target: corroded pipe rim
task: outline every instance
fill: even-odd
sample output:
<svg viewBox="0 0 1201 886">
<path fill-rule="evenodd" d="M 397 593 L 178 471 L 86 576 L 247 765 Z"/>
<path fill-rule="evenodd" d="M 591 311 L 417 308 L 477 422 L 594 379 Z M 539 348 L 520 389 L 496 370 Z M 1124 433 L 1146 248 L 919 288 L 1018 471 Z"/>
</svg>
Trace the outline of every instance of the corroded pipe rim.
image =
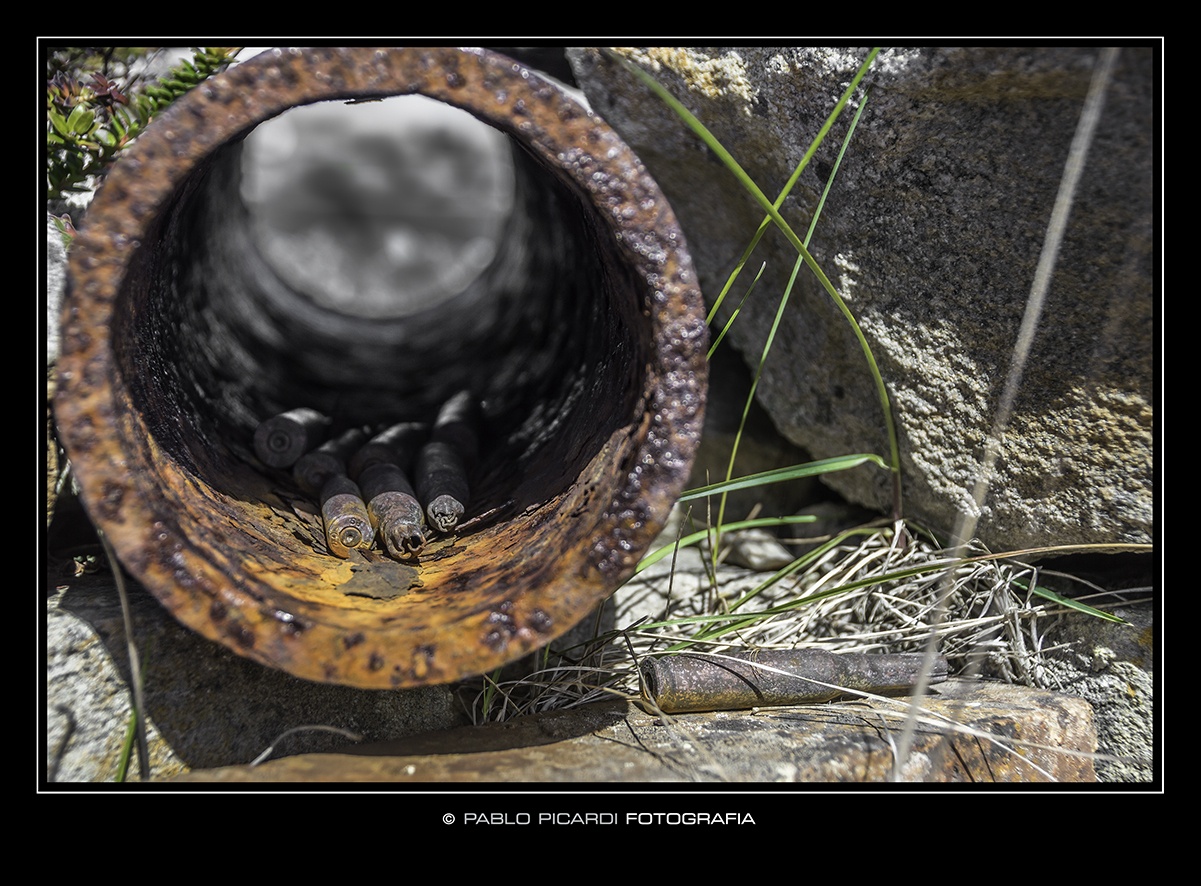
<svg viewBox="0 0 1201 886">
<path fill-rule="evenodd" d="M 307 679 L 372 688 L 393 688 L 449 681 L 489 670 L 544 644 L 568 629 L 628 577 L 661 528 L 688 475 L 704 412 L 707 334 L 702 301 L 681 231 L 670 207 L 633 153 L 606 124 L 548 82 L 511 59 L 481 50 L 322 48 L 271 50 L 206 82 L 179 100 L 129 148 L 107 177 L 70 252 L 70 291 L 63 309 L 56 414 L 61 438 L 74 466 L 85 505 L 127 568 L 185 625 L 247 657 Z M 134 255 L 150 224 L 172 200 L 198 162 L 263 121 L 301 104 L 417 93 L 457 106 L 511 135 L 572 186 L 615 238 L 645 290 L 644 309 L 654 347 L 642 394 L 643 412 L 620 442 L 626 474 L 602 503 L 588 502 L 592 489 L 577 495 L 596 512 L 595 541 L 578 555 L 539 566 L 536 590 L 516 588 L 499 607 L 470 615 L 448 632 L 469 637 L 468 643 L 388 617 L 364 627 L 363 614 L 265 594 L 235 579 L 194 545 L 182 520 L 164 519 L 149 480 L 163 454 L 130 411 L 109 329 Z M 407 632 L 405 661 L 388 652 L 397 634 Z M 505 628 L 501 643 L 487 632 L 499 620 Z"/>
</svg>

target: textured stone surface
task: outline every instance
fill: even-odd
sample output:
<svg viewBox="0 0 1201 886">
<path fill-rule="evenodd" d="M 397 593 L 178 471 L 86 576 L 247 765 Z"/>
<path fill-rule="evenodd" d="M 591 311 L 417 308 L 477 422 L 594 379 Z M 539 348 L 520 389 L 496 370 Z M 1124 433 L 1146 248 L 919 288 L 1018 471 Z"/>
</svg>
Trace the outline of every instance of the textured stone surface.
<svg viewBox="0 0 1201 886">
<path fill-rule="evenodd" d="M 251 761 L 274 743 L 279 754 L 324 750 L 344 744 L 347 737 L 326 731 L 307 731 L 276 741 L 290 728 L 315 724 L 344 730 L 377 740 L 456 725 L 462 721 L 446 686 L 403 691 L 370 691 L 308 682 L 251 662 L 183 628 L 147 591 L 129 581 L 135 635 L 141 657 L 149 721 L 148 738 L 152 777 L 162 778 L 188 770 Z M 123 617 L 109 567 L 75 576 L 71 557 L 55 556 L 47 576 L 46 773 L 47 782 L 114 782 L 132 706 Z M 137 780 L 136 754 L 130 766 L 130 780 Z"/>
<path fill-rule="evenodd" d="M 884 50 L 864 81 L 873 90 L 809 246 L 859 321 L 887 384 L 899 429 L 906 514 L 947 531 L 961 509 L 971 509 L 969 494 L 998 401 L 1069 148 L 1098 53 L 1098 48 L 994 47 Z M 996 550 L 1051 543 L 1148 542 L 1152 531 L 1153 52 L 1129 46 L 1121 51 L 1084 174 L 978 532 Z M 812 48 L 707 47 L 623 50 L 696 113 L 772 200 L 776 197 L 868 51 Z M 591 50 L 571 50 L 568 57 L 591 104 L 634 148 L 676 208 L 709 300 L 718 293 L 764 214 L 719 161 L 640 82 Z M 864 451 L 889 453 L 881 409 L 862 351 L 828 296 L 807 270 L 798 277 L 758 393 L 781 432 L 819 458 Z M 727 317 L 763 260 L 767 268 L 729 336 L 751 365 L 757 363 L 796 253 L 771 229 L 726 301 Z M 780 211 L 802 237 L 851 118 L 848 110 L 816 154 Z M 891 502 L 888 475 L 867 466 L 827 477 L 832 487 L 856 502 L 887 510 Z"/>
<path fill-rule="evenodd" d="M 1096 762 L 1098 780 L 1108 783 L 1152 782 L 1157 776 L 1155 763 L 1162 738 L 1157 738 L 1155 702 L 1155 632 L 1153 607 L 1147 604 L 1125 606 L 1113 611 L 1127 622 L 1120 626 L 1085 616 L 1069 617 L 1056 638 L 1071 644 L 1069 653 L 1043 661 L 1038 673 L 1040 685 L 1080 697 L 1092 705 L 1099 744 L 1106 750 L 1107 757 Z"/>
<path fill-rule="evenodd" d="M 904 704 L 896 700 L 658 717 L 621 700 L 397 742 L 269 761 L 259 766 L 192 772 L 174 780 L 194 782 L 286 781 L 448 782 L 593 782 L 616 783 L 669 782 L 879 782 L 891 779 L 893 758 L 889 743 L 903 728 Z M 941 685 L 922 707 L 934 724 L 919 726 L 902 782 L 1090 782 L 1096 779 L 1088 753 L 1096 749 L 1090 707 L 1077 698 L 1015 687 L 955 682 Z M 960 735 L 937 722 L 945 717 L 980 734 Z"/>
</svg>

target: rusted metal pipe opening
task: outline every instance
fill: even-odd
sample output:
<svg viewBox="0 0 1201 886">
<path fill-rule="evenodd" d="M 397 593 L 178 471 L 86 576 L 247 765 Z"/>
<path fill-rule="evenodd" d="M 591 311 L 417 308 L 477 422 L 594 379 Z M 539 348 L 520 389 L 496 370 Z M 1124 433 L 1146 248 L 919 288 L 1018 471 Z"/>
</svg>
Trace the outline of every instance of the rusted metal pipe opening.
<svg viewBox="0 0 1201 886">
<path fill-rule="evenodd" d="M 180 100 L 129 149 L 105 181 L 71 250 L 70 285 L 63 317 L 56 414 L 87 508 L 128 569 L 186 625 L 254 660 L 311 680 L 385 689 L 439 683 L 490 670 L 544 644 L 569 629 L 627 578 L 662 526 L 687 477 L 702 422 L 707 338 L 703 305 L 678 223 L 654 182 L 614 132 L 556 88 L 510 59 L 480 50 L 323 49 L 268 52 L 215 78 Z M 415 93 L 458 107 L 510 136 L 515 156 L 516 202 L 493 262 L 467 289 L 440 305 L 403 317 L 360 317 L 329 309 L 287 285 L 254 248 L 238 189 L 240 142 L 256 125 L 298 105 Z M 283 472 L 257 461 L 252 442 L 256 424 L 282 409 L 308 405 L 333 416 L 337 427 L 426 417 L 460 388 L 471 388 L 482 402 L 481 451 L 464 520 L 451 534 L 432 537 L 415 562 L 396 561 L 378 548 L 336 558 L 324 544 L 318 506 Z"/>
</svg>

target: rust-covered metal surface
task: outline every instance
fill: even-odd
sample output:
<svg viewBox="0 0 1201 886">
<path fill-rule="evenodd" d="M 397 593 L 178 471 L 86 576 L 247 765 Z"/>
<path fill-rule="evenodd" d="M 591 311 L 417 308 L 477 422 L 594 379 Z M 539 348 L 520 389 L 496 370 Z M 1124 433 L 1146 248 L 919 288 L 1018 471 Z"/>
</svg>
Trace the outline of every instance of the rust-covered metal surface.
<svg viewBox="0 0 1201 886">
<path fill-rule="evenodd" d="M 371 688 L 397 688 L 451 681 L 510 661 L 566 632 L 627 578 L 665 521 L 688 475 L 701 425 L 706 385 L 704 308 L 683 237 L 668 205 L 637 159 L 605 123 L 514 60 L 479 50 L 323 48 L 267 52 L 203 84 L 161 116 L 118 162 L 101 188 L 72 249 L 55 406 L 58 426 L 90 513 L 127 567 L 183 624 L 249 658 L 306 679 Z M 450 305 L 391 322 L 336 315 L 287 289 L 245 242 L 245 211 L 236 197 L 239 142 L 255 125 L 290 108 L 315 101 L 364 99 L 414 93 L 457 106 L 512 137 L 518 201 L 493 265 Z M 479 460 L 473 472 L 471 506 L 454 532 L 431 539 L 415 562 L 399 562 L 377 548 L 338 559 L 325 546 L 318 505 L 295 485 L 289 472 L 264 466 L 253 454 L 257 423 L 285 409 L 312 406 L 347 424 L 425 419 L 447 396 L 467 385 L 483 402 Z"/>
<path fill-rule="evenodd" d="M 824 703 L 859 691 L 873 694 L 907 692 L 917 685 L 924 663 L 923 653 L 836 653 L 819 649 L 776 650 L 768 649 L 732 654 L 686 652 L 645 658 L 640 666 L 644 696 L 660 711 L 671 713 L 750 709 L 756 707 Z M 929 682 L 941 684 L 947 677 L 947 659 L 939 655 L 934 662 Z"/>
</svg>

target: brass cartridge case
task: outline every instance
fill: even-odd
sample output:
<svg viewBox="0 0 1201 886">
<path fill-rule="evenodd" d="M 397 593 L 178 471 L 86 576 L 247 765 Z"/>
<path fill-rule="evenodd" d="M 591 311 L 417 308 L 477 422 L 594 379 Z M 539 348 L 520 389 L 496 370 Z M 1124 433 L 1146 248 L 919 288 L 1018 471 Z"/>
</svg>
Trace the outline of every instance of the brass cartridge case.
<svg viewBox="0 0 1201 886">
<path fill-rule="evenodd" d="M 455 449 L 448 443 L 432 440 L 423 447 L 418 458 L 416 469 L 416 483 L 417 495 L 425 510 L 430 524 L 442 532 L 451 532 L 463 517 L 470 497 L 466 464 Z"/>
<path fill-rule="evenodd" d="M 332 553 L 341 558 L 349 558 L 351 549 L 369 549 L 373 543 L 374 531 L 362 494 L 355 483 L 343 475 L 334 474 L 326 481 L 320 493 L 322 518 L 327 542 Z"/>
<path fill-rule="evenodd" d="M 404 472 L 395 464 L 383 462 L 371 465 L 360 476 L 361 490 L 366 501 L 368 514 L 384 549 L 395 559 L 408 559 L 417 555 L 425 544 L 424 522 L 422 509 Z"/>
<path fill-rule="evenodd" d="M 293 467 L 293 478 L 302 490 L 312 495 L 318 495 L 331 477 L 348 474 L 347 461 L 363 444 L 367 439 L 366 431 L 361 428 L 350 428 L 301 457 Z"/>
<path fill-rule="evenodd" d="M 925 656 L 920 653 L 877 654 L 835 653 L 823 650 L 764 650 L 732 654 L 682 653 L 646 658 L 640 665 L 644 695 L 665 713 L 748 709 L 753 707 L 812 704 L 830 701 L 854 691 L 887 694 L 906 690 L 916 683 Z M 945 681 L 948 667 L 945 657 L 938 656 L 930 683 Z"/>
</svg>

